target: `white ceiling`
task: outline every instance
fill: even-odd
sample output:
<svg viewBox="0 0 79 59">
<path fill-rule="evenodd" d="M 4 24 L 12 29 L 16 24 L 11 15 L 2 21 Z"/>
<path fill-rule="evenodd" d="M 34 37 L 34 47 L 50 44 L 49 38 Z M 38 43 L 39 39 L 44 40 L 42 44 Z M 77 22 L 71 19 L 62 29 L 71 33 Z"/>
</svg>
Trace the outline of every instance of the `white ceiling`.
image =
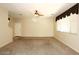
<svg viewBox="0 0 79 59">
<path fill-rule="evenodd" d="M 74 5 L 76 3 L 34 3 L 36 4 L 32 3 L 1 3 L 0 5 L 5 8 L 8 9 L 10 15 L 11 15 L 16 18 L 18 18 L 24 16 L 29 16 L 34 14 L 35 10 L 37 10 L 42 14 L 46 16 L 53 15 L 57 16 L 58 15 L 63 12 L 67 9 Z"/>
</svg>

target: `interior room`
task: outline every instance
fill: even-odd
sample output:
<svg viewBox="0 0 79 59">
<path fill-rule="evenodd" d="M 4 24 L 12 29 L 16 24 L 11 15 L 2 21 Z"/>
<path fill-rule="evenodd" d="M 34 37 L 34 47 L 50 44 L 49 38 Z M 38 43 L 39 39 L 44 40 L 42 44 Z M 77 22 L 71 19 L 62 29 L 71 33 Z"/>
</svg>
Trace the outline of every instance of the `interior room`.
<svg viewBox="0 0 79 59">
<path fill-rule="evenodd" d="M 0 3 L 0 55 L 79 55 L 79 22 L 78 24 L 79 20 L 78 20 L 79 18 L 79 3 L 52 3 L 54 4 L 50 3 Z"/>
</svg>

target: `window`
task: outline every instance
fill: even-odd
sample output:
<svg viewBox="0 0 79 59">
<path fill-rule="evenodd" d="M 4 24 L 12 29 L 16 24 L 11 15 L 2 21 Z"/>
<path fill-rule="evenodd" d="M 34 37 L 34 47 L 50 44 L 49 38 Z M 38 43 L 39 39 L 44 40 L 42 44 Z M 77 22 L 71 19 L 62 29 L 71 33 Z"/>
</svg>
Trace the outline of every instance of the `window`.
<svg viewBox="0 0 79 59">
<path fill-rule="evenodd" d="M 76 14 L 71 14 L 71 15 L 67 17 L 67 16 L 64 18 L 57 20 L 57 24 L 56 22 L 57 26 L 57 31 L 64 32 L 65 32 L 77 33 L 77 25 L 78 15 Z"/>
</svg>

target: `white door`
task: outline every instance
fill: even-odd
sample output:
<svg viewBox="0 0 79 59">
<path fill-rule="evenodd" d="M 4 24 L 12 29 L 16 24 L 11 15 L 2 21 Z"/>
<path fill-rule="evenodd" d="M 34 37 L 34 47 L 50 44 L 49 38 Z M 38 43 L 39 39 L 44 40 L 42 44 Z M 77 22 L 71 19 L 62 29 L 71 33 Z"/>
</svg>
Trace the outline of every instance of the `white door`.
<svg viewBox="0 0 79 59">
<path fill-rule="evenodd" d="M 21 23 L 15 23 L 15 36 L 21 36 Z"/>
</svg>

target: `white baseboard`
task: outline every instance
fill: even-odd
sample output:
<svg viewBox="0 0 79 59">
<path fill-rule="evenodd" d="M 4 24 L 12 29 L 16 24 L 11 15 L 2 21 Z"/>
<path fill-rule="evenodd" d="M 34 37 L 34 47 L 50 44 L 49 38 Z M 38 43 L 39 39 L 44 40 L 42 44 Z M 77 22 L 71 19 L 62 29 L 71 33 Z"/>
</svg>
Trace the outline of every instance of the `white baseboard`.
<svg viewBox="0 0 79 59">
<path fill-rule="evenodd" d="M 0 48 L 14 41 L 11 39 L 12 40 L 8 40 L 0 44 Z"/>
<path fill-rule="evenodd" d="M 75 51 L 79 53 L 79 50 L 75 48 L 74 48 L 70 45 L 66 43 L 60 39 L 56 37 L 53 38 L 55 38 L 64 44 L 69 47 Z"/>
</svg>

